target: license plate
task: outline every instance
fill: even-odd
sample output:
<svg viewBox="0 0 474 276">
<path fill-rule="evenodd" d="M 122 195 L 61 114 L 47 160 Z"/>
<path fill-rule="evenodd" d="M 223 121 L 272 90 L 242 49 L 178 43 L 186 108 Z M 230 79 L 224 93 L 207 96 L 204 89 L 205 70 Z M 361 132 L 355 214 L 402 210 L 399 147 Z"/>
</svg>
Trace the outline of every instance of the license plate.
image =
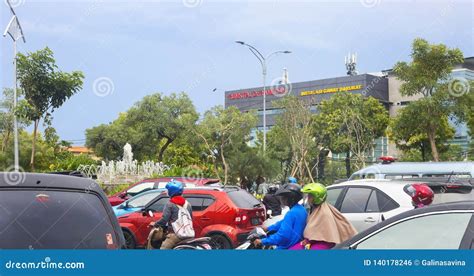
<svg viewBox="0 0 474 276">
<path fill-rule="evenodd" d="M 251 224 L 254 225 L 259 225 L 260 223 L 260 222 L 259 218 L 252 218 L 251 220 Z"/>
</svg>

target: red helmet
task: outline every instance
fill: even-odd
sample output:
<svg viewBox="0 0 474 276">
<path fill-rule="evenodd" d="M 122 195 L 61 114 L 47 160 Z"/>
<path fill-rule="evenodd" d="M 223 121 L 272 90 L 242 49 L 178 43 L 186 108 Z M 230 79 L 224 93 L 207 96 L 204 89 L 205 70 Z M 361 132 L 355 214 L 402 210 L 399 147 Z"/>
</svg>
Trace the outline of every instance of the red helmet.
<svg viewBox="0 0 474 276">
<path fill-rule="evenodd" d="M 433 202 L 434 194 L 432 190 L 428 185 L 424 184 L 409 184 L 404 187 L 404 191 L 410 196 L 411 196 L 413 205 L 418 208 L 421 207 L 429 205 Z"/>
</svg>

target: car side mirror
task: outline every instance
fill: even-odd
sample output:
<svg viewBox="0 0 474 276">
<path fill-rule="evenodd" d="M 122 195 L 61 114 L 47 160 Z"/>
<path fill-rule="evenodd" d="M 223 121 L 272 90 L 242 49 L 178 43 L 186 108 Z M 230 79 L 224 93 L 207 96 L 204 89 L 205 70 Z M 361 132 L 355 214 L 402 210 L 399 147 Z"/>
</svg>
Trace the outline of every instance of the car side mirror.
<svg viewBox="0 0 474 276">
<path fill-rule="evenodd" d="M 121 193 L 120 192 L 119 197 L 123 199 L 127 197 L 127 192 L 125 191 Z"/>
<path fill-rule="evenodd" d="M 142 209 L 142 214 L 143 216 L 154 217 L 153 211 L 149 209 Z"/>
</svg>

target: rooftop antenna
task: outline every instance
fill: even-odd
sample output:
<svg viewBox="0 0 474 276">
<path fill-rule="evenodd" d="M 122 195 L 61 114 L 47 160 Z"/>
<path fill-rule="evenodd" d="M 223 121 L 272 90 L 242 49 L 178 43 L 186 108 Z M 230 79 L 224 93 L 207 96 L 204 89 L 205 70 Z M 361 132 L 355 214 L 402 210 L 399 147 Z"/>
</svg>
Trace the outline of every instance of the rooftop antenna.
<svg viewBox="0 0 474 276">
<path fill-rule="evenodd" d="M 347 75 L 352 76 L 354 76 L 358 74 L 358 73 L 356 69 L 357 58 L 357 54 L 353 54 L 349 53 L 346 57 L 345 55 L 345 64 L 347 72 Z"/>
</svg>

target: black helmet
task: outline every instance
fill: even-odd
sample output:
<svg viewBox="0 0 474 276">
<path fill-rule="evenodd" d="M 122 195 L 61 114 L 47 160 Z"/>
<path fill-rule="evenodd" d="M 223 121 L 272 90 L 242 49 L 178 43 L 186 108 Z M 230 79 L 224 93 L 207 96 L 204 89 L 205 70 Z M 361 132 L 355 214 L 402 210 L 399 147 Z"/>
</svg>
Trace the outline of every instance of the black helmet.
<svg viewBox="0 0 474 276">
<path fill-rule="evenodd" d="M 285 197 L 288 199 L 289 208 L 296 204 L 303 198 L 303 195 L 301 191 L 301 187 L 299 185 L 295 184 L 286 184 L 284 185 L 278 189 L 275 195 Z"/>
<path fill-rule="evenodd" d="M 268 189 L 268 193 L 271 194 L 275 194 L 278 189 L 278 186 L 276 185 L 270 185 Z"/>
</svg>

